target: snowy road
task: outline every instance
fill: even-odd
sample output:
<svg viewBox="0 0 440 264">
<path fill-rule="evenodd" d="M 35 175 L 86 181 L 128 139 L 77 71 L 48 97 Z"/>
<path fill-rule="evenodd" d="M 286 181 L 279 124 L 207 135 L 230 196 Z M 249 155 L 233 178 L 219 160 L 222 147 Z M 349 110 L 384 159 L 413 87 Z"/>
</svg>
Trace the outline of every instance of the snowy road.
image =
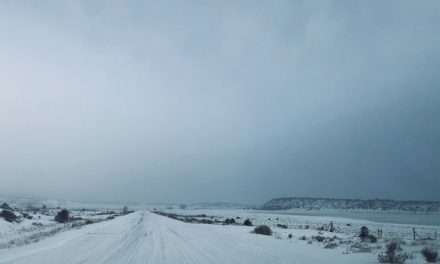
<svg viewBox="0 0 440 264">
<path fill-rule="evenodd" d="M 39 263 L 56 264 L 91 263 L 95 264 L 104 263 L 126 263 L 177 264 L 192 263 L 196 264 L 225 263 L 237 264 L 250 263 L 254 264 L 263 263 L 374 263 L 374 258 L 360 254 L 343 255 L 340 251 L 332 250 L 327 250 L 295 241 L 283 240 L 252 234 L 249 227 L 190 224 L 177 221 L 147 212 L 138 212 L 101 223 L 87 226 L 81 229 L 65 232 L 36 243 L 22 247 L 0 250 L 0 263 L 21 264 Z"/>
</svg>

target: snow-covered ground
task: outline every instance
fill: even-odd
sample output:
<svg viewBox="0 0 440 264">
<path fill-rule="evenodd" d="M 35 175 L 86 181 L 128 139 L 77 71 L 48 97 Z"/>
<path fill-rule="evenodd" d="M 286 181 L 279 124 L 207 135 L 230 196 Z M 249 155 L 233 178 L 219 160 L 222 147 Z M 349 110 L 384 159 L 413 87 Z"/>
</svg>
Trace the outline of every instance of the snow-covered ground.
<svg viewBox="0 0 440 264">
<path fill-rule="evenodd" d="M 172 264 L 187 263 L 340 263 L 377 263 L 377 255 L 385 250 L 384 247 L 387 242 L 397 239 L 400 243 L 403 250 L 412 256 L 406 263 L 425 263 L 419 251 L 427 245 L 439 248 L 438 241 L 412 241 L 412 227 L 416 227 L 417 232 L 422 236 L 432 236 L 436 230 L 440 231 L 439 226 L 410 225 L 374 222 L 363 220 L 329 216 L 294 215 L 248 210 L 232 209 L 169 209 L 163 208 L 160 210 L 186 217 L 215 220 L 220 223 L 229 218 L 235 218 L 236 225 L 186 223 L 143 210 L 113 219 L 107 219 L 113 212 L 102 209 L 84 210 L 72 210 L 73 218 L 108 220 L 88 225 L 82 225 L 72 228 L 72 224 L 59 224 L 53 221 L 53 216 L 58 209 L 43 213 L 32 214 L 33 219 L 21 219 L 21 223 L 9 223 L 0 218 L 0 263 L 65 263 L 168 263 Z M 383 238 L 376 243 L 361 243 L 357 235 L 360 227 L 366 225 L 374 235 L 378 229 L 383 229 Z M 251 231 L 255 228 L 241 225 L 245 219 L 250 219 L 254 225 L 267 224 L 273 229 L 273 236 L 256 235 Z M 337 232 L 330 232 L 317 229 L 328 228 L 331 221 Z"/>
<path fill-rule="evenodd" d="M 11 210 L 17 217 L 16 221 L 9 222 L 0 217 L 0 249 L 7 248 L 16 247 L 31 243 L 34 243 L 60 232 L 82 227 L 84 225 L 107 220 L 117 215 L 114 211 L 100 210 L 70 210 L 70 215 L 71 221 L 65 224 L 56 222 L 54 219 L 56 214 L 61 210 L 59 209 L 44 209 L 24 210 L 15 208 Z M 0 213 L 4 210 L 0 209 Z"/>
<path fill-rule="evenodd" d="M 375 263 L 374 258 L 368 254 L 342 254 L 342 250 L 323 250 L 319 247 L 308 245 L 302 241 L 277 239 L 272 237 L 258 235 L 251 233 L 252 227 L 190 224 L 185 223 L 144 211 L 140 211 L 129 215 L 117 218 L 113 220 L 62 233 L 39 242 L 21 247 L 0 250 L 0 263 L 66 263 L 166 263 L 172 264 L 187 263 L 278 263 Z"/>
<path fill-rule="evenodd" d="M 353 236 L 359 232 L 361 226 L 367 226 L 373 233 L 377 233 L 377 229 L 382 229 L 384 238 L 390 238 L 411 239 L 413 236 L 413 227 L 415 227 L 418 234 L 425 238 L 429 237 L 434 238 L 436 231 L 440 233 L 440 214 L 435 215 L 439 220 L 436 225 L 410 224 L 405 224 L 407 219 L 402 219 L 407 215 L 398 216 L 401 220 L 397 219 L 382 222 L 350 218 L 350 214 L 343 210 L 341 210 L 338 217 L 336 212 L 332 212 L 334 215 L 327 215 L 325 211 L 321 216 L 316 212 L 312 215 L 288 213 L 281 211 L 245 210 L 235 209 L 236 210 L 223 209 L 161 209 L 161 211 L 183 215 L 206 215 L 210 218 L 218 219 L 222 222 L 228 218 L 235 218 L 239 217 L 238 222 L 242 222 L 246 219 L 250 219 L 254 224 L 259 225 L 263 224 L 275 227 L 279 224 L 287 225 L 289 229 L 297 230 L 308 229 L 316 230 L 325 225 L 329 225 L 332 221 L 338 233 Z M 412 219 L 415 223 L 418 216 L 422 224 L 426 215 L 420 214 L 414 214 Z M 435 217 L 430 213 L 430 219 Z M 397 214 L 391 213 L 395 218 Z M 382 213 L 383 216 L 388 213 Z M 384 219 L 387 217 L 380 217 Z"/>
<path fill-rule="evenodd" d="M 306 244 L 310 247 L 321 249 L 321 251 L 329 250 L 326 246 L 334 245 L 336 250 L 342 254 L 359 254 L 363 255 L 373 263 L 377 263 L 377 255 L 385 250 L 385 245 L 392 241 L 397 241 L 402 249 L 402 253 L 406 252 L 410 255 L 410 259 L 405 263 L 426 263 L 423 259 L 420 253 L 422 248 L 426 246 L 439 249 L 439 240 L 429 240 L 436 238 L 440 232 L 440 221 L 437 226 L 433 225 L 397 224 L 398 219 L 394 219 L 391 223 L 384 223 L 365 220 L 348 218 L 347 212 L 341 211 L 342 217 L 333 216 L 301 215 L 287 214 L 284 212 L 276 212 L 255 210 L 205 209 L 193 209 L 174 209 L 162 210 L 163 212 L 176 214 L 185 218 L 184 216 L 195 217 L 201 219 L 208 219 L 222 223 L 227 219 L 235 218 L 236 224 L 241 225 L 246 219 L 250 219 L 254 225 L 267 225 L 271 227 L 274 232 L 273 237 L 277 239 L 295 243 Z M 377 243 L 367 243 L 361 242 L 358 236 L 362 226 L 366 226 L 374 236 L 378 236 L 378 230 L 382 231 L 381 237 Z M 327 232 L 331 222 L 334 227 L 336 232 Z M 413 227 L 417 233 L 417 240 L 413 241 Z M 326 238 L 322 242 L 316 241 L 320 237 Z M 419 214 L 422 223 L 425 215 Z M 405 224 L 405 218 L 401 220 Z M 292 238 L 288 238 L 291 233 Z"/>
</svg>

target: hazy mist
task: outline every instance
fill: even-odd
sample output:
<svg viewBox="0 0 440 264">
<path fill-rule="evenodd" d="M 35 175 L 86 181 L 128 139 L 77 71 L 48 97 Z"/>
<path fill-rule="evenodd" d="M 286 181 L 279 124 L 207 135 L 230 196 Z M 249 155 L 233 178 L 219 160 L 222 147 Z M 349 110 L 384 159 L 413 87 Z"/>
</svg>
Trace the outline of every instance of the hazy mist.
<svg viewBox="0 0 440 264">
<path fill-rule="evenodd" d="M 288 1 L 0 1 L 0 193 L 61 199 L 162 202 L 198 202 L 215 201 L 260 203 L 273 197 L 296 196 L 414 199 L 440 200 L 440 1 Z"/>
</svg>

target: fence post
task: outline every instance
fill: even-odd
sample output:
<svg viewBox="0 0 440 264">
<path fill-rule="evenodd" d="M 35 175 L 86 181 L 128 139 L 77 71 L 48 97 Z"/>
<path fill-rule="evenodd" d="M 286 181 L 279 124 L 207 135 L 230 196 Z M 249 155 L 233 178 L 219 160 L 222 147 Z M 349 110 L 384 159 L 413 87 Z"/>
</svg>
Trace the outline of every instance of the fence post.
<svg viewBox="0 0 440 264">
<path fill-rule="evenodd" d="M 436 241 L 437 239 L 437 230 L 435 228 L 435 234 L 434 235 Z"/>
<path fill-rule="evenodd" d="M 416 232 L 414 226 L 413 229 L 413 240 L 416 240 Z"/>
</svg>

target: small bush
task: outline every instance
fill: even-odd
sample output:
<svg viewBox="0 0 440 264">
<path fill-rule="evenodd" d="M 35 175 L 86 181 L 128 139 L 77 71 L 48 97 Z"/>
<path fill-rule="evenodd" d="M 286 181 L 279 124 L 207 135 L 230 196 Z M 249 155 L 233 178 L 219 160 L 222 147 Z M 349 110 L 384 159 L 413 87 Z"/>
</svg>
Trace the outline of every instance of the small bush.
<svg viewBox="0 0 440 264">
<path fill-rule="evenodd" d="M 323 236 L 317 235 L 319 236 L 312 236 L 312 240 L 313 239 L 319 242 L 323 242 L 325 239 L 325 237 Z"/>
<path fill-rule="evenodd" d="M 236 223 L 234 218 L 229 218 L 231 219 L 228 218 L 226 219 L 225 219 L 224 223 L 225 225 L 234 224 Z"/>
<path fill-rule="evenodd" d="M 13 222 L 17 220 L 17 216 L 12 211 L 8 210 L 4 210 L 0 213 L 0 217 L 5 218 L 3 219 L 9 222 Z"/>
<path fill-rule="evenodd" d="M 289 227 L 285 224 L 277 224 L 277 227 L 284 229 L 287 229 Z"/>
<path fill-rule="evenodd" d="M 299 240 L 307 240 L 307 237 L 303 235 L 304 236 L 299 237 Z"/>
<path fill-rule="evenodd" d="M 292 239 L 293 235 L 291 234 L 289 234 L 288 237 L 290 239 Z"/>
<path fill-rule="evenodd" d="M 85 224 L 80 222 L 76 222 L 71 224 L 71 228 L 79 228 L 83 226 Z"/>
<path fill-rule="evenodd" d="M 401 250 L 400 246 L 397 242 L 393 241 L 386 245 L 387 252 L 394 252 L 398 250 Z"/>
<path fill-rule="evenodd" d="M 55 217 L 55 221 L 59 222 L 60 223 L 65 223 L 69 221 L 69 214 L 70 214 L 68 210 L 66 209 L 64 209 L 59 212 L 58 213 Z"/>
<path fill-rule="evenodd" d="M 23 213 L 22 215 L 24 219 L 25 218 L 31 220 L 33 219 L 33 216 L 32 216 L 27 213 Z"/>
<path fill-rule="evenodd" d="M 248 226 L 253 226 L 252 221 L 251 223 L 250 219 L 246 219 L 243 224 L 243 225 Z"/>
<path fill-rule="evenodd" d="M 255 233 L 257 234 L 270 236 L 272 235 L 272 231 L 269 226 L 265 225 L 261 225 L 257 227 L 254 230 Z"/>
<path fill-rule="evenodd" d="M 9 205 L 8 203 L 2 203 L 4 204 L 0 205 L 0 209 L 2 209 L 12 211 L 13 210 Z"/>
<path fill-rule="evenodd" d="M 359 237 L 363 239 L 366 239 L 369 235 L 369 230 L 366 226 L 362 226 L 360 230 Z"/>
<path fill-rule="evenodd" d="M 333 249 L 337 247 L 338 245 L 338 243 L 334 242 L 328 242 L 330 243 L 326 243 L 324 247 L 326 249 Z"/>
<path fill-rule="evenodd" d="M 377 237 L 372 234 L 369 233 L 369 229 L 365 226 L 362 226 L 359 233 L 359 237 L 360 237 L 362 241 L 366 242 L 375 243 L 377 242 Z"/>
<path fill-rule="evenodd" d="M 383 254 L 379 254 L 378 257 L 378 261 L 381 263 L 392 263 L 403 264 L 409 258 L 408 254 L 404 253 L 405 254 L 396 254 L 396 250 L 399 249 L 399 245 L 395 242 L 392 242 L 386 245 L 387 251 Z"/>
<path fill-rule="evenodd" d="M 333 224 L 333 222 L 330 222 L 329 232 L 330 231 L 331 232 L 335 232 L 336 230 Z"/>
<path fill-rule="evenodd" d="M 432 263 L 436 263 L 438 259 L 438 252 L 433 248 L 429 248 L 425 247 L 421 252 L 427 262 Z"/>
<path fill-rule="evenodd" d="M 209 219 L 203 219 L 199 222 L 201 223 L 206 224 L 213 224 L 213 221 Z"/>
</svg>

